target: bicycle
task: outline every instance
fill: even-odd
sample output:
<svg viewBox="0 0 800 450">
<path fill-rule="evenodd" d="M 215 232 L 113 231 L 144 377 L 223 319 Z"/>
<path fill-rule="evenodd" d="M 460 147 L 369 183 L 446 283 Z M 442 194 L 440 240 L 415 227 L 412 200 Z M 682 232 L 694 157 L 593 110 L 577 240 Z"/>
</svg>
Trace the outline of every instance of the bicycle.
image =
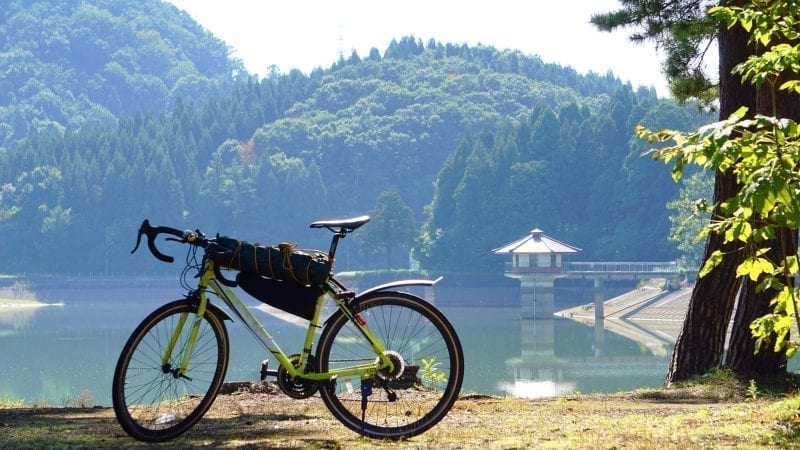
<svg viewBox="0 0 800 450">
<path fill-rule="evenodd" d="M 400 439 L 420 434 L 434 426 L 450 411 L 460 391 L 464 368 L 462 347 L 454 328 L 440 311 L 422 298 L 396 289 L 408 286 L 432 286 L 440 280 L 401 280 L 369 288 L 358 294 L 351 291 L 330 272 L 339 241 L 369 221 L 368 215 L 349 219 L 313 222 L 309 227 L 329 229 L 334 235 L 327 256 L 328 271 L 317 285 L 273 279 L 239 270 L 235 281 L 223 277 L 220 268 L 232 269 L 232 252 L 222 237 L 209 238 L 199 231 L 183 231 L 168 227 L 152 227 L 146 219 L 138 231 L 134 254 L 145 235 L 150 252 L 158 259 L 169 263 L 175 259 L 160 252 L 155 241 L 162 234 L 168 240 L 190 245 L 180 283 L 188 291 L 184 298 L 167 303 L 146 317 L 128 339 L 117 362 L 112 385 L 113 406 L 119 424 L 132 437 L 149 443 L 170 440 L 189 430 L 210 408 L 224 380 L 229 354 L 229 341 L 225 323 L 233 318 L 209 300 L 216 296 L 280 364 L 272 373 L 281 391 L 293 399 L 306 398 L 318 393 L 333 416 L 349 429 L 371 438 Z M 301 351 L 287 356 L 232 289 L 238 285 L 250 295 L 256 294 L 252 282 L 266 283 L 272 296 L 282 297 L 284 309 L 310 319 Z M 337 309 L 321 324 L 323 302 L 332 299 Z M 196 287 L 187 282 L 187 276 L 196 269 Z M 316 332 L 320 329 L 316 353 L 311 355 Z M 204 250 L 200 262 L 197 257 L 199 249 Z M 282 248 L 285 257 L 293 253 Z"/>
</svg>

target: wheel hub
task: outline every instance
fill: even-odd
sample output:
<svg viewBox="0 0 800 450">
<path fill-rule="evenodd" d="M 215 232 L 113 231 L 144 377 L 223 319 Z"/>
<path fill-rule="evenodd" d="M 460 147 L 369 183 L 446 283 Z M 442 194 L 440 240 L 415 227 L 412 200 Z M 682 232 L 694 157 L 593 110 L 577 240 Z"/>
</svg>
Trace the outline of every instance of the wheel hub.
<svg viewBox="0 0 800 450">
<path fill-rule="evenodd" d="M 403 374 L 405 367 L 405 362 L 401 354 L 392 350 L 387 350 L 383 353 L 392 363 L 392 367 L 385 368 L 378 371 L 378 376 L 384 380 L 393 380 Z M 376 364 L 380 362 L 380 358 L 376 358 Z"/>
</svg>

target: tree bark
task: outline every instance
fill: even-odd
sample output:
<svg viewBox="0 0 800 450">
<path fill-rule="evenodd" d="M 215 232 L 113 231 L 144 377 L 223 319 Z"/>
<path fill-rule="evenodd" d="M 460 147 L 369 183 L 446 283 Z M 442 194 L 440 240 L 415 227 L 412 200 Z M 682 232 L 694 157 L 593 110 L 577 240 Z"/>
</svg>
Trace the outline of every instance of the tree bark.
<svg viewBox="0 0 800 450">
<path fill-rule="evenodd" d="M 676 381 L 687 380 L 706 373 L 713 368 L 720 366 L 723 361 L 726 337 L 739 286 L 739 282 L 736 276 L 736 269 L 742 258 L 732 245 L 723 243 L 723 236 L 711 234 L 706 245 L 704 262 L 714 250 L 723 250 L 727 255 L 720 264 L 707 275 L 697 280 L 693 289 L 685 319 L 674 348 L 666 381 L 667 386 Z M 716 173 L 714 202 L 724 201 L 738 190 L 738 185 L 730 174 Z"/>
<path fill-rule="evenodd" d="M 772 312 L 771 301 L 775 296 L 775 291 L 756 292 L 756 283 L 746 279 L 737 306 L 730 340 L 726 366 L 730 367 L 735 373 L 745 376 L 760 375 L 778 375 L 786 372 L 787 359 L 784 352 L 774 350 L 774 341 L 768 341 L 761 349 L 756 349 L 755 342 L 749 325 L 757 318 Z M 787 257 L 797 254 L 797 230 L 785 228 L 777 229 L 778 237 L 769 242 L 771 249 L 766 255 L 776 266 Z M 794 287 L 794 278 L 789 278 L 783 282 Z"/>
<path fill-rule="evenodd" d="M 710 370 L 721 365 L 723 361 L 728 326 L 735 306 L 739 285 L 735 270 L 741 261 L 742 255 L 731 245 L 723 245 L 723 237 L 712 233 L 709 237 L 705 248 L 704 261 L 716 250 L 722 250 L 726 255 L 721 264 L 703 278 L 699 278 L 694 286 L 685 319 L 674 348 L 666 380 L 667 385 L 677 381 L 687 380 L 706 373 Z M 755 89 L 751 86 L 742 84 L 738 75 L 731 74 L 733 67 L 747 58 L 751 52 L 747 42 L 748 34 L 739 27 L 728 29 L 722 26 L 718 34 L 719 62 L 720 118 L 725 119 L 741 106 L 753 107 L 756 103 Z M 714 203 L 718 205 L 738 192 L 739 187 L 733 174 L 729 171 L 715 173 Z"/>
<path fill-rule="evenodd" d="M 747 279 L 738 301 L 729 345 L 728 355 L 726 363 L 735 373 L 743 375 L 772 375 L 785 373 L 787 360 L 783 351 L 775 351 L 773 346 L 768 343 L 756 353 L 755 343 L 749 326 L 755 319 L 771 312 L 771 301 L 775 294 L 775 291 L 756 292 L 756 283 Z M 791 118 L 797 120 L 800 116 L 800 104 L 796 95 L 783 91 L 772 91 L 786 80 L 781 76 L 772 87 L 767 82 L 757 89 L 755 113 L 771 116 Z M 777 237 L 768 242 L 771 251 L 767 255 L 774 265 L 779 265 L 788 256 L 797 255 L 797 230 L 785 228 L 776 229 Z M 789 279 L 784 282 L 794 286 L 794 279 Z"/>
<path fill-rule="evenodd" d="M 767 342 L 756 354 L 755 341 L 749 326 L 754 319 L 771 312 L 770 302 L 774 295 L 774 291 L 755 292 L 755 283 L 747 279 L 743 284 L 741 294 L 736 309 L 728 350 L 728 355 L 725 365 L 733 370 L 736 374 L 744 376 L 761 375 L 776 375 L 786 372 L 786 362 L 785 354 L 780 351 L 774 351 L 773 342 Z"/>
</svg>

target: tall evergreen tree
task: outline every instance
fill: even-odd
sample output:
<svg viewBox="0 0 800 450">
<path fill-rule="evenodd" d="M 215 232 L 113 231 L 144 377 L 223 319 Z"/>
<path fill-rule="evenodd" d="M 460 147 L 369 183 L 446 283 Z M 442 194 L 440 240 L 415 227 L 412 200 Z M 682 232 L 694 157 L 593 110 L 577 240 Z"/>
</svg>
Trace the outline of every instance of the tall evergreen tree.
<svg viewBox="0 0 800 450">
<path fill-rule="evenodd" d="M 395 250 L 409 250 L 416 234 L 413 211 L 405 203 L 396 191 L 385 191 L 378 197 L 374 209 L 369 212 L 371 220 L 369 224 L 359 230 L 357 237 L 360 244 L 360 252 L 372 256 L 385 255 L 385 269 L 390 270 L 393 266 L 393 254 Z"/>
<path fill-rule="evenodd" d="M 755 295 L 755 290 L 747 284 L 742 290 L 736 269 L 744 256 L 733 242 L 726 243 L 724 236 L 711 232 L 707 243 L 704 260 L 709 259 L 717 250 L 730 255 L 708 275 L 699 279 L 695 284 L 684 324 L 675 346 L 666 383 L 687 379 L 702 374 L 725 363 L 740 373 L 776 373 L 785 370 L 785 362 L 780 354 L 770 349 L 765 349 L 755 356 L 753 352 L 752 337 L 742 338 L 750 333 L 750 324 L 757 313 L 766 309 L 764 296 Z M 691 0 L 654 2 L 635 0 L 623 0 L 623 7 L 619 11 L 594 17 L 593 22 L 606 30 L 625 25 L 639 25 L 641 31 L 633 35 L 633 39 L 652 39 L 666 47 L 668 54 L 666 72 L 673 91 L 680 99 L 693 96 L 708 100 L 713 97 L 713 87 L 695 62 L 701 62 L 704 46 L 700 44 L 716 37 L 719 51 L 719 97 L 720 119 L 726 118 L 741 106 L 749 106 L 751 113 L 758 110 L 756 90 L 752 85 L 744 84 L 732 69 L 753 54 L 755 49 L 748 41 L 748 32 L 742 28 L 729 28 L 717 23 L 707 15 L 704 8 L 710 5 L 705 2 Z M 716 173 L 713 201 L 715 205 L 714 215 L 724 214 L 719 205 L 738 193 L 737 182 L 732 170 Z M 738 314 L 726 356 L 725 351 L 728 325 L 738 300 Z M 748 2 L 742 0 L 721 1 L 725 5 L 742 5 Z"/>
</svg>

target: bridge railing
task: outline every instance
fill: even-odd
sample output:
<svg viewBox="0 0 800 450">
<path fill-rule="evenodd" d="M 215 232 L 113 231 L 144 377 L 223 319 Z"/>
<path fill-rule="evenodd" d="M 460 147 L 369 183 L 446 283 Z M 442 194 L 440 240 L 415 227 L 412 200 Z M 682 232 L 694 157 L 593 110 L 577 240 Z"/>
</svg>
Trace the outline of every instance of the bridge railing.
<svg viewBox="0 0 800 450">
<path fill-rule="evenodd" d="M 663 262 L 570 262 L 564 264 L 564 272 L 577 273 L 678 273 L 677 261 L 665 261 Z"/>
</svg>

